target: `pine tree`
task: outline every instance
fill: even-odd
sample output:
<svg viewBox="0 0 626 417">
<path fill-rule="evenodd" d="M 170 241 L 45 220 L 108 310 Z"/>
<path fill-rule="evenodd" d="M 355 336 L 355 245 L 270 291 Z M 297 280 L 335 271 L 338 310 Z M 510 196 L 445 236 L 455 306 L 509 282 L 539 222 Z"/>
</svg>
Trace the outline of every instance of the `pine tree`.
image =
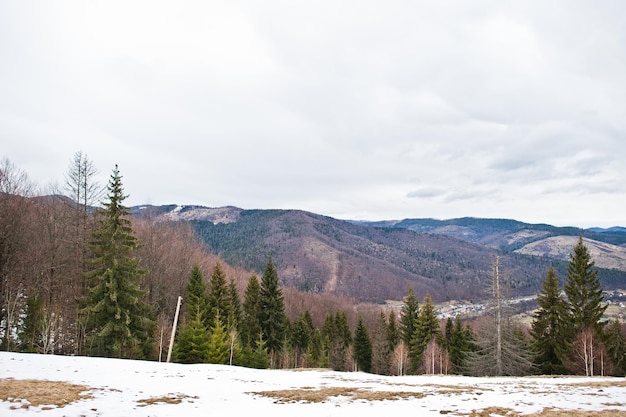
<svg viewBox="0 0 626 417">
<path fill-rule="evenodd" d="M 400 331 L 394 310 L 390 310 L 387 321 L 387 337 L 389 344 L 389 349 L 391 353 L 394 350 L 400 341 Z"/>
<path fill-rule="evenodd" d="M 204 363 L 208 361 L 209 341 L 209 332 L 205 326 L 202 313 L 198 304 L 195 313 L 189 313 L 190 319 L 182 325 L 176 344 L 175 357 L 177 362 L 190 364 L 193 363 Z"/>
<path fill-rule="evenodd" d="M 461 318 L 458 315 L 453 321 L 450 317 L 447 321 L 445 331 L 446 344 L 451 364 L 454 368 L 453 371 L 458 374 L 462 374 L 467 372 L 467 364 L 468 356 L 472 349 L 473 333 L 471 327 L 468 326 L 464 328 Z"/>
<path fill-rule="evenodd" d="M 139 260 L 132 255 L 138 245 L 129 218 L 130 210 L 122 204 L 125 198 L 120 175 L 116 164 L 108 186 L 108 200 L 99 212 L 98 224 L 90 243 L 91 257 L 89 261 L 90 269 L 87 273 L 87 279 L 90 284 L 81 314 L 85 327 L 90 353 L 100 356 L 136 358 L 144 358 L 150 350 L 150 337 L 154 322 L 150 317 L 150 308 L 144 301 L 144 294 L 138 285 L 145 272 L 139 268 Z"/>
<path fill-rule="evenodd" d="M 564 360 L 569 349 L 567 342 L 571 339 L 568 334 L 569 318 L 568 306 L 561 294 L 560 283 L 554 268 L 550 267 L 543 283 L 541 292 L 537 296 L 538 308 L 534 314 L 530 332 L 534 342 L 534 349 L 536 353 L 536 362 L 544 374 L 561 374 L 565 372 Z"/>
<path fill-rule="evenodd" d="M 188 316 L 190 320 L 195 319 L 197 314 L 200 314 L 200 318 L 204 324 L 205 328 L 208 329 L 210 324 L 208 310 L 208 296 L 202 272 L 198 264 L 194 264 L 188 278 L 188 283 L 186 287 L 186 292 L 187 298 L 184 304 L 184 316 Z"/>
<path fill-rule="evenodd" d="M 282 292 L 279 286 L 278 275 L 270 255 L 262 277 L 260 288 L 260 308 L 259 315 L 262 334 L 266 343 L 266 347 L 272 357 L 276 354 L 281 351 L 286 332 L 288 321 L 285 313 L 284 300 Z"/>
<path fill-rule="evenodd" d="M 244 293 L 244 297 L 242 317 L 242 322 L 241 337 L 244 347 L 254 348 L 258 337 L 262 332 L 260 322 L 260 312 L 261 308 L 260 291 L 260 285 L 257 277 L 254 274 L 250 277 Z"/>
<path fill-rule="evenodd" d="M 304 312 L 301 312 L 297 320 L 293 324 L 291 332 L 291 344 L 294 351 L 295 359 L 295 367 L 301 366 L 300 363 L 299 358 L 307 352 L 311 341 L 314 329 L 311 316 L 309 311 L 305 310 Z"/>
<path fill-rule="evenodd" d="M 231 314 L 230 309 L 230 294 L 226 282 L 226 278 L 220 263 L 218 261 L 213 269 L 209 286 L 208 301 L 208 315 L 209 323 L 213 324 L 216 316 L 219 315 L 224 318 L 223 321 L 227 320 Z"/>
<path fill-rule="evenodd" d="M 390 375 L 391 357 L 391 353 L 395 347 L 395 344 L 389 339 L 392 337 L 393 331 L 390 330 L 392 325 L 388 324 L 387 319 L 382 309 L 375 323 L 371 338 L 372 342 L 372 372 L 377 374 L 386 375 Z M 395 315 L 391 316 L 395 321 Z M 355 352 L 356 350 L 356 341 L 355 343 Z"/>
<path fill-rule="evenodd" d="M 401 338 L 407 346 L 411 346 L 411 341 L 415 333 L 416 324 L 419 313 L 419 305 L 412 287 L 410 287 L 407 295 L 404 299 L 401 310 L 400 327 L 399 325 Z"/>
<path fill-rule="evenodd" d="M 608 354 L 613 365 L 614 374 L 622 376 L 626 374 L 626 336 L 622 328 L 622 324 L 618 319 L 614 319 L 606 326 L 605 330 L 604 343 Z"/>
<path fill-rule="evenodd" d="M 323 325 L 321 331 L 324 344 L 324 349 L 327 353 L 329 366 L 334 370 L 345 371 L 349 370 L 347 362 L 347 357 L 348 349 L 352 342 L 352 338 L 345 312 L 341 311 L 327 314 Z"/>
<path fill-rule="evenodd" d="M 371 372 L 372 364 L 372 343 L 368 332 L 360 316 L 355 330 L 354 343 L 354 354 L 355 360 L 359 369 L 364 372 Z"/>
<path fill-rule="evenodd" d="M 234 280 L 231 279 L 228 286 L 230 314 L 227 320 L 228 327 L 232 329 L 236 329 L 239 334 L 241 333 L 242 319 L 242 311 L 241 300 Z"/>
<path fill-rule="evenodd" d="M 603 302 L 604 300 L 601 284 L 597 276 L 598 272 L 594 267 L 596 263 L 591 260 L 591 256 L 581 236 L 570 257 L 564 290 L 570 305 L 570 311 L 574 332 L 577 333 L 587 328 L 592 329 L 596 334 L 600 334 L 602 328 L 601 319 L 607 307 Z"/>
<path fill-rule="evenodd" d="M 571 348 L 569 368 L 574 372 L 581 372 L 589 376 L 593 376 L 595 371 L 596 354 L 602 350 L 601 342 L 603 338 L 603 324 L 601 320 L 607 306 L 604 302 L 601 285 L 597 276 L 598 271 L 594 268 L 595 264 L 588 250 L 580 236 L 568 263 L 567 274 L 564 290 L 568 300 L 570 309 L 569 315 L 571 322 L 570 344 Z"/>
<path fill-rule="evenodd" d="M 230 345 L 227 331 L 219 312 L 213 317 L 213 323 L 210 329 L 208 345 L 206 358 L 208 363 L 221 364 L 228 364 L 229 360 Z"/>
<path fill-rule="evenodd" d="M 431 340 L 435 340 L 440 336 L 441 332 L 439 324 L 431 297 L 427 294 L 424 299 L 424 303 L 421 308 L 418 315 L 413 336 L 411 340 L 410 347 L 411 362 L 413 367 L 413 371 L 417 371 L 417 367 L 421 365 L 424 351 Z"/>
</svg>

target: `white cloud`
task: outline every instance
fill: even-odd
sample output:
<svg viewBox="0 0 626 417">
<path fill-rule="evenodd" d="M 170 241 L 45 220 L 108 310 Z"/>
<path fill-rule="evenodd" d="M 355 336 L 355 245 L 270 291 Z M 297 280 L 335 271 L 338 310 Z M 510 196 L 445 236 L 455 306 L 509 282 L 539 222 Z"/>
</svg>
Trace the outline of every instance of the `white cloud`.
<svg viewBox="0 0 626 417">
<path fill-rule="evenodd" d="M 191 203 L 268 208 L 298 208 L 344 218 L 454 217 L 467 215 L 504 217 L 560 224 L 565 220 L 551 208 L 566 203 L 568 189 L 589 190 L 600 207 L 569 208 L 570 221 L 579 226 L 626 224 L 621 208 L 626 167 L 623 162 L 626 100 L 626 32 L 620 19 L 625 7 L 619 2 L 528 2 L 513 4 L 493 1 L 459 2 L 226 2 L 69 2 L 5 2 L 0 7 L 0 52 L 8 64 L 0 67 L 0 129 L 3 153 L 41 182 L 61 178 L 74 151 L 83 149 L 105 174 L 118 162 L 133 203 Z"/>
</svg>

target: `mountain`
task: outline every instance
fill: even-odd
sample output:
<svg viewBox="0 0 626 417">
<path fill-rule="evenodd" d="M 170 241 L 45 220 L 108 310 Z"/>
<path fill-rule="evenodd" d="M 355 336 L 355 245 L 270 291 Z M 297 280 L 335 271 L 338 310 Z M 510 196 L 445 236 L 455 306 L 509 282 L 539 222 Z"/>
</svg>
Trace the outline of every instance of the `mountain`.
<svg viewBox="0 0 626 417">
<path fill-rule="evenodd" d="M 478 300 L 485 297 L 485 291 L 492 276 L 494 260 L 499 255 L 504 278 L 509 280 L 514 295 L 536 294 L 548 268 L 552 264 L 564 278 L 567 260 L 561 257 L 535 256 L 536 252 L 514 251 L 527 245 L 556 235 L 555 227 L 544 225 L 529 225 L 511 220 L 462 219 L 447 222 L 414 219 L 395 222 L 350 222 L 299 210 L 246 210 L 233 207 L 170 206 L 144 206 L 132 208 L 135 213 L 165 221 L 184 221 L 190 223 L 208 248 L 230 264 L 261 273 L 270 255 L 274 260 L 282 285 L 313 293 L 328 293 L 348 297 L 354 301 L 381 302 L 401 299 L 412 285 L 420 298 L 428 293 L 437 301 L 452 299 Z M 607 288 L 614 288 L 626 282 L 626 271 L 602 269 L 599 275 Z M 574 236 L 579 229 L 564 229 Z M 614 239 L 612 234 L 602 233 L 610 239 Z"/>
</svg>

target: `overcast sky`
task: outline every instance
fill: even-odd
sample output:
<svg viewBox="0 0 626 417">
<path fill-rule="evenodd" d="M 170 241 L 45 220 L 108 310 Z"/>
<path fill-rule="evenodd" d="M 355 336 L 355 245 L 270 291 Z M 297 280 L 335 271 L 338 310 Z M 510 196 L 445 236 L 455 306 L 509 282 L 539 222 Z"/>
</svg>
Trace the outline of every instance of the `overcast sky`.
<svg viewBox="0 0 626 417">
<path fill-rule="evenodd" d="M 530 222 L 583 227 L 626 225 L 626 1 L 394 1 L 273 1 L 40 1 L 7 0 L 0 2 L 0 154 L 28 174 L 37 185 L 61 184 L 73 154 L 81 150 L 97 165 L 103 185 L 118 163 L 129 204 L 198 204 L 214 207 L 232 205 L 246 209 L 294 208 L 345 219 L 453 218 L 467 216 L 515 219 Z"/>
</svg>

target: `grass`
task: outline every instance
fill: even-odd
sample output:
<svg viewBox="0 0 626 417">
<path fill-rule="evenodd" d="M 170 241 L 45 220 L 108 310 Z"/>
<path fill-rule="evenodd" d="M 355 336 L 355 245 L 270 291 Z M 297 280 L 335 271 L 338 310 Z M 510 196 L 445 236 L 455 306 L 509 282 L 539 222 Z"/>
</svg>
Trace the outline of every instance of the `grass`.
<svg viewBox="0 0 626 417">
<path fill-rule="evenodd" d="M 92 398 L 91 393 L 91 388 L 86 386 L 59 381 L 33 380 L 17 380 L 10 378 L 6 379 L 0 379 L 0 400 L 11 402 L 16 404 L 13 408 L 25 408 L 43 406 L 44 409 L 59 408 L 78 400 Z"/>
</svg>

